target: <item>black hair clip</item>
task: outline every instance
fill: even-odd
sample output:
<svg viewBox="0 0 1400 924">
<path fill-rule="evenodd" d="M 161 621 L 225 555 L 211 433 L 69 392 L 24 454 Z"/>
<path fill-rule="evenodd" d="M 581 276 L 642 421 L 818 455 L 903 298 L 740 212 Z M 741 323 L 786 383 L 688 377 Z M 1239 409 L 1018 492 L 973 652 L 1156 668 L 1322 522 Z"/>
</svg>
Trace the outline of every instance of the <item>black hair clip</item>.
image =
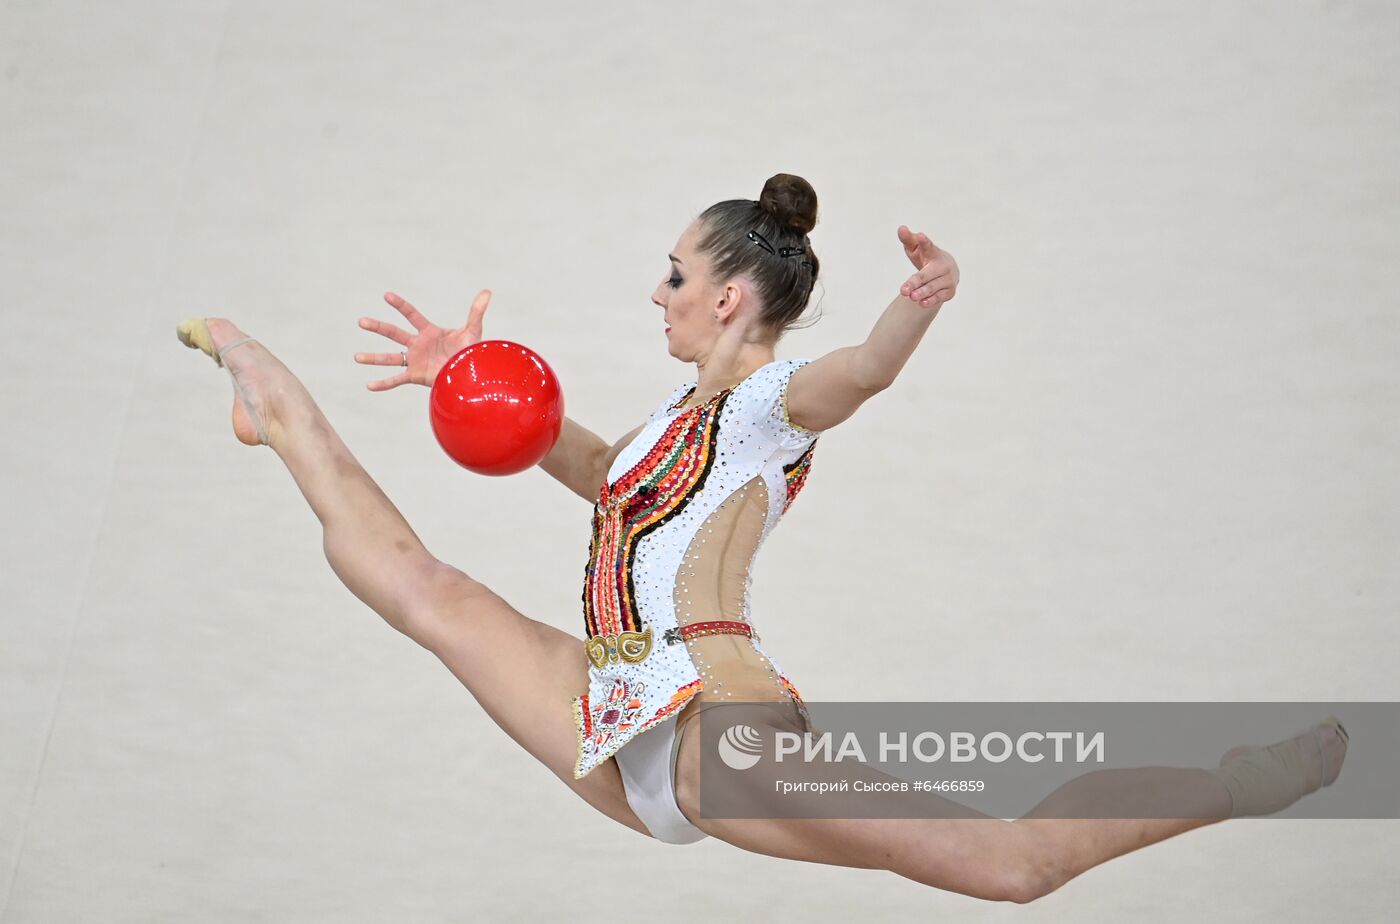
<svg viewBox="0 0 1400 924">
<path fill-rule="evenodd" d="M 785 246 L 775 249 L 770 242 L 755 230 L 750 230 L 747 235 L 748 239 L 756 243 L 768 252 L 784 258 L 807 252 L 805 246 Z M 801 261 L 810 264 L 809 261 Z"/>
<path fill-rule="evenodd" d="M 750 230 L 747 236 L 749 240 L 754 242 L 770 253 L 776 253 L 775 248 L 760 234 L 755 230 Z"/>
</svg>

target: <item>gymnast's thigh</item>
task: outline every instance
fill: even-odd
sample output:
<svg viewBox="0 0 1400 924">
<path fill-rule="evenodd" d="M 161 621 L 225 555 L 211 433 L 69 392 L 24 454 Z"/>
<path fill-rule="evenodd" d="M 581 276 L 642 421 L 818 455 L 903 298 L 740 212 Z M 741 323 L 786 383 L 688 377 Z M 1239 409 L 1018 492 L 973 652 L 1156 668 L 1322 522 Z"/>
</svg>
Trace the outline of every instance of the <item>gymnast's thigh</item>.
<svg viewBox="0 0 1400 924">
<path fill-rule="evenodd" d="M 696 720 L 699 714 L 723 703 L 712 699 L 692 711 L 688 721 L 680 726 L 675 783 L 678 805 L 687 819 L 707 834 L 743 849 L 775 857 L 859 868 L 887 868 L 869 850 L 882 833 L 871 828 L 861 837 L 862 822 L 844 819 L 714 818 L 702 816 L 700 801 L 701 726 Z M 790 703 L 774 702 L 772 711 L 745 712 L 741 721 L 756 728 L 767 739 L 777 730 L 802 733 L 808 727 Z M 721 710 L 708 721 L 725 718 L 725 710 Z"/>
<path fill-rule="evenodd" d="M 525 616 L 495 592 L 452 568 L 434 579 L 431 613 L 423 618 L 420 639 L 468 689 L 480 705 L 505 732 L 587 802 L 610 817 L 644 834 L 646 829 L 627 802 L 620 773 L 612 759 L 603 762 L 582 779 L 572 777 L 579 748 L 571 701 L 588 687 L 587 659 L 582 640 L 554 627 Z"/>
</svg>

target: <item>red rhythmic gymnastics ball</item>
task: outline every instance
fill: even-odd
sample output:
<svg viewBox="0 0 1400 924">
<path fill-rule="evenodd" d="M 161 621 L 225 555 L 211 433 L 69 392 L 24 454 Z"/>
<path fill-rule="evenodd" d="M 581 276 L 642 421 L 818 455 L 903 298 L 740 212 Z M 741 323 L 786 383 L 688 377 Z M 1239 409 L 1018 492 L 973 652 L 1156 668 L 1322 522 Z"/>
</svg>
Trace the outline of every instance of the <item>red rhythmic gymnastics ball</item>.
<svg viewBox="0 0 1400 924">
<path fill-rule="evenodd" d="M 547 455 L 560 435 L 564 414 L 563 394 L 554 372 L 538 354 L 523 345 L 506 340 L 484 340 L 466 347 L 450 359 L 437 374 L 430 394 L 430 419 L 434 435 L 448 456 L 467 469 L 482 475 L 509 475 L 536 465 Z"/>
</svg>

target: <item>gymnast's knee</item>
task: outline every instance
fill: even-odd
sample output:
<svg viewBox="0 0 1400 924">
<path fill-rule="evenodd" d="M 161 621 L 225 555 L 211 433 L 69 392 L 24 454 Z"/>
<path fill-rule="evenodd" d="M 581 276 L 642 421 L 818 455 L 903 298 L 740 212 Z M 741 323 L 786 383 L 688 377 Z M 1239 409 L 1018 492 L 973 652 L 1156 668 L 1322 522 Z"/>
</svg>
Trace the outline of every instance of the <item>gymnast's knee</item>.
<svg viewBox="0 0 1400 924">
<path fill-rule="evenodd" d="M 434 650 L 444 639 L 454 637 L 464 620 L 470 620 L 474 613 L 487 610 L 490 599 L 497 597 L 488 587 L 458 569 L 433 558 L 413 577 L 404 629 L 405 634 L 429 650 Z"/>
<path fill-rule="evenodd" d="M 1000 877 L 1000 892 L 997 899 L 1020 904 L 1027 904 L 1048 895 L 1058 889 L 1064 880 L 1059 860 L 1051 846 L 1042 840 L 1025 850 L 1016 852 L 1008 859 Z"/>
</svg>

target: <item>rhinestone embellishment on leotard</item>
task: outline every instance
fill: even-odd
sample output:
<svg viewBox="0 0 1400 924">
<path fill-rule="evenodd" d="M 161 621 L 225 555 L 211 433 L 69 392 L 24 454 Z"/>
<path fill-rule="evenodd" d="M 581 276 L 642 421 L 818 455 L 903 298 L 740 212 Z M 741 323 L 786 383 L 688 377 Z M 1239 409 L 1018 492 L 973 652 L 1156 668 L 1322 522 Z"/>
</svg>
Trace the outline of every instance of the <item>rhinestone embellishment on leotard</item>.
<svg viewBox="0 0 1400 924">
<path fill-rule="evenodd" d="M 728 395 L 727 390 L 704 404 L 688 410 L 668 425 L 648 453 L 614 483 L 603 483 L 595 510 L 593 533 L 583 592 L 585 624 L 590 647 L 598 637 L 643 632 L 635 602 L 633 567 L 638 541 L 678 514 L 702 487 L 714 461 L 718 419 Z"/>
</svg>

